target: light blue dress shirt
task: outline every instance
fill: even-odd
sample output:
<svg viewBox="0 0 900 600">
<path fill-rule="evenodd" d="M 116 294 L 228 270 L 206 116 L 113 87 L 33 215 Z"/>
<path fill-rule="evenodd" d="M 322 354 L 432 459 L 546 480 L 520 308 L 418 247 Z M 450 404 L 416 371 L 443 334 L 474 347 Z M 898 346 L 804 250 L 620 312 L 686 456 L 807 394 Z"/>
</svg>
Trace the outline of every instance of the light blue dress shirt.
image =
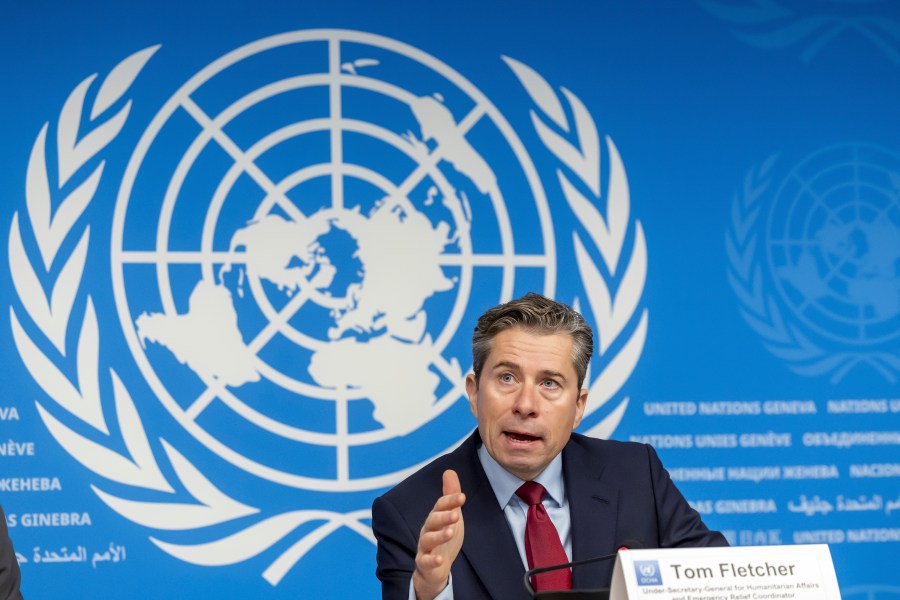
<svg viewBox="0 0 900 600">
<path fill-rule="evenodd" d="M 525 533 L 528 505 L 515 494 L 519 487 L 525 482 L 507 471 L 491 457 L 485 447 L 481 445 L 478 450 L 478 456 L 498 503 L 502 508 L 515 540 L 524 568 L 528 569 L 525 547 Z M 559 453 L 538 477 L 533 480 L 542 485 L 547 491 L 542 502 L 559 535 L 569 561 L 572 561 L 571 524 L 568 500 L 566 496 L 562 470 L 562 457 Z M 448 585 L 434 600 L 453 600 L 452 574 Z M 416 600 L 413 584 L 411 579 L 409 600 Z"/>
</svg>

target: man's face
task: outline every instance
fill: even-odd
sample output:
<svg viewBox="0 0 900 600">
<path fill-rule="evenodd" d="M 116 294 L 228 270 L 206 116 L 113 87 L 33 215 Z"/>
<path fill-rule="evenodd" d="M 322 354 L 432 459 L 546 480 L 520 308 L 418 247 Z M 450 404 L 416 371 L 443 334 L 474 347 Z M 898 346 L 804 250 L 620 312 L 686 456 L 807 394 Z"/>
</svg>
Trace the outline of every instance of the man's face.
<svg viewBox="0 0 900 600">
<path fill-rule="evenodd" d="M 539 335 L 520 328 L 513 328 L 501 332 L 494 337 L 478 383 L 471 373 L 465 381 L 471 409 L 478 421 L 478 429 L 487 451 L 505 469 L 523 480 L 532 480 L 543 471 L 568 442 L 571 432 L 581 421 L 588 393 L 578 388 L 576 371 L 572 361 L 572 338 L 566 334 Z"/>
</svg>

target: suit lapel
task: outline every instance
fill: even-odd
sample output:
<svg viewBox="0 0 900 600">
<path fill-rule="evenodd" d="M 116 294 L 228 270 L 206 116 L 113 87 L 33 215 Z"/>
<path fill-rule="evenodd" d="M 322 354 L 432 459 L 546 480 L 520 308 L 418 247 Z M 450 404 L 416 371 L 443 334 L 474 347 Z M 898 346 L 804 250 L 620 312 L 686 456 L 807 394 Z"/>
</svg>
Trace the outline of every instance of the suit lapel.
<svg viewBox="0 0 900 600">
<path fill-rule="evenodd" d="M 571 520 L 573 561 L 583 560 L 615 552 L 616 528 L 618 508 L 618 490 L 602 483 L 601 479 L 605 466 L 603 456 L 595 456 L 588 452 L 573 437 L 563 451 L 563 470 Z M 573 585 L 574 589 L 598 588 L 609 583 L 605 575 L 611 567 L 612 561 L 607 564 L 589 565 L 573 568 Z"/>
<path fill-rule="evenodd" d="M 527 598 L 523 583 L 525 570 L 519 557 L 517 546 L 488 480 L 478 460 L 476 451 L 481 441 L 477 431 L 455 452 L 459 453 L 458 472 L 467 500 L 463 508 L 466 530 L 461 552 L 493 599 Z M 581 560 L 615 552 L 617 535 L 618 489 L 602 483 L 602 477 L 605 467 L 605 458 L 588 452 L 573 436 L 563 451 L 563 471 L 571 519 L 573 560 Z M 573 569 L 573 588 L 588 589 L 608 586 L 613 561 Z"/>
<path fill-rule="evenodd" d="M 461 551 L 493 599 L 504 599 L 527 598 L 523 581 L 525 570 L 521 562 L 516 544 L 504 514 L 497 502 L 494 493 L 477 457 L 476 451 L 480 441 L 477 432 L 459 449 L 466 454 L 459 464 L 467 467 L 460 474 L 462 488 L 467 499 L 463 509 L 465 535 Z"/>
</svg>

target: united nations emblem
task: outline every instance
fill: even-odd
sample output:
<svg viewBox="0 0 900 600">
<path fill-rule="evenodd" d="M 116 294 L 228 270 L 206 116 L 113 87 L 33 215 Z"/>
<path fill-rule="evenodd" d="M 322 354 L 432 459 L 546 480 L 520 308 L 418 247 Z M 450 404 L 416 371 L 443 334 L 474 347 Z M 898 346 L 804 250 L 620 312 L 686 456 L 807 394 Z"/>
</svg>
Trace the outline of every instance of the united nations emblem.
<svg viewBox="0 0 900 600">
<path fill-rule="evenodd" d="M 196 564 L 227 565 L 264 553 L 303 524 L 319 523 L 275 558 L 263 576 L 275 586 L 315 543 L 343 526 L 372 541 L 367 503 L 348 513 L 317 506 L 275 514 L 249 492 L 240 500 L 225 493 L 166 438 L 151 444 L 141 407 L 154 400 L 198 443 L 237 469 L 284 489 L 333 494 L 382 490 L 460 442 L 471 431 L 462 385 L 469 358 L 469 324 L 482 310 L 530 289 L 557 296 L 558 243 L 544 181 L 523 142 L 494 104 L 468 80 L 441 61 L 401 42 L 362 32 L 316 29 L 279 35 L 238 48 L 197 72 L 166 101 L 139 138 L 118 185 L 110 235 L 112 299 L 126 346 L 145 383 L 122 380 L 122 357 L 99 353 L 100 327 L 111 327 L 112 317 L 99 318 L 84 278 L 91 235 L 81 216 L 106 175 L 102 164 L 89 174 L 86 165 L 112 148 L 131 110 L 124 96 L 158 48 L 150 48 L 124 60 L 104 79 L 89 111 L 100 125 L 80 138 L 60 139 L 61 190 L 69 178 L 78 183 L 49 218 L 54 193 L 46 168 L 46 126 L 36 141 L 29 168 L 27 210 L 12 223 L 10 265 L 22 305 L 11 312 L 16 343 L 24 362 L 56 406 L 38 401 L 38 411 L 51 434 L 77 461 L 109 481 L 157 492 L 187 491 L 193 504 L 125 496 L 93 486 L 99 497 L 120 515 L 149 529 L 195 531 L 205 542 L 194 545 L 151 539 L 167 553 Z M 618 395 L 641 354 L 648 315 L 639 306 L 646 275 L 646 248 L 640 223 L 632 218 L 624 168 L 611 139 L 605 211 L 600 204 L 600 141 L 593 120 L 578 98 L 564 90 L 562 96 L 527 65 L 505 58 L 534 105 L 531 116 L 543 152 L 553 159 L 558 191 L 579 227 L 563 236 L 584 288 L 568 302 L 585 302 L 597 326 L 602 366 L 589 377 L 592 401 L 586 420 L 588 433 L 608 436 L 621 418 L 629 400 Z M 61 116 L 60 137 L 79 129 L 93 76 L 73 91 Z M 66 264 L 54 285 L 42 286 L 40 271 L 22 242 L 21 227 L 32 227 L 46 268 L 55 260 Z M 79 381 L 66 379 L 66 348 L 74 348 Z M 112 399 L 102 397 L 101 364 L 110 366 Z M 40 349 L 39 334 L 56 346 L 63 358 L 53 359 Z M 234 524 L 230 533 L 203 537 L 204 526 Z M 79 328 L 69 328 L 79 296 L 86 298 Z M 74 249 L 59 242 L 82 226 L 82 237 Z M 80 420 L 96 433 L 85 437 L 70 425 Z M 164 453 L 176 478 L 165 475 L 157 460 Z M 121 432 L 127 453 L 117 449 L 112 432 Z"/>
<path fill-rule="evenodd" d="M 886 149 L 862 144 L 849 144 L 830 147 L 814 153 L 792 168 L 772 194 L 766 211 L 762 203 L 769 186 L 772 161 L 748 175 L 743 194 L 735 198 L 732 224 L 728 236 L 732 286 L 740 297 L 747 322 L 764 337 L 771 352 L 787 360 L 796 372 L 811 375 L 830 373 L 836 382 L 857 365 L 869 364 L 892 382 L 900 368 L 900 357 L 896 352 L 896 341 L 900 334 L 900 156 Z M 769 292 L 765 293 L 762 281 L 769 281 Z"/>
<path fill-rule="evenodd" d="M 157 396 L 185 428 L 217 454 L 252 473 L 283 484 L 318 490 L 374 489 L 393 483 L 410 465 L 432 457 L 397 451 L 399 435 L 407 448 L 447 430 L 440 416 L 459 399 L 463 374 L 459 362 L 469 334 L 458 330 L 474 290 L 492 290 L 493 302 L 510 295 L 523 275 L 551 295 L 555 286 L 553 230 L 544 193 L 528 154 L 496 107 L 454 71 L 397 42 L 361 34 L 309 32 L 273 38 L 223 57 L 179 89 L 152 122 L 133 157 L 119 195 L 113 229 L 114 282 L 119 315 L 133 354 Z M 263 83 L 234 78 L 234 70 L 278 71 L 294 52 L 306 56 L 291 73 Z M 256 435 L 277 437 L 286 451 L 276 453 Z M 516 205 L 515 228 L 506 208 L 506 196 L 524 199 Z M 299 461 L 302 452 L 318 452 L 319 461 Z M 166 369 L 173 359 L 189 368 Z M 144 227 L 148 219 L 159 224 L 152 233 Z"/>
</svg>

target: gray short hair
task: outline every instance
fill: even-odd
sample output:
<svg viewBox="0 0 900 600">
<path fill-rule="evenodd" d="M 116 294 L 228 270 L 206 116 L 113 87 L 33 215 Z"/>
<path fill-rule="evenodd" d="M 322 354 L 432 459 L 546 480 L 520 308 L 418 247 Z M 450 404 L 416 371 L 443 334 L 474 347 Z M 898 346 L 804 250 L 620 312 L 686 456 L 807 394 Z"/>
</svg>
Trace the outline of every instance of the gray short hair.
<svg viewBox="0 0 900 600">
<path fill-rule="evenodd" d="M 582 387 L 593 351 L 593 335 L 591 327 L 586 323 L 582 315 L 567 305 L 555 301 L 536 293 L 529 293 L 522 297 L 489 309 L 478 320 L 472 337 L 473 368 L 476 384 L 479 380 L 480 374 L 491 348 L 492 339 L 499 333 L 507 329 L 518 328 L 539 334 L 569 334 L 572 338 L 572 360 L 577 376 L 579 389 Z"/>
</svg>

